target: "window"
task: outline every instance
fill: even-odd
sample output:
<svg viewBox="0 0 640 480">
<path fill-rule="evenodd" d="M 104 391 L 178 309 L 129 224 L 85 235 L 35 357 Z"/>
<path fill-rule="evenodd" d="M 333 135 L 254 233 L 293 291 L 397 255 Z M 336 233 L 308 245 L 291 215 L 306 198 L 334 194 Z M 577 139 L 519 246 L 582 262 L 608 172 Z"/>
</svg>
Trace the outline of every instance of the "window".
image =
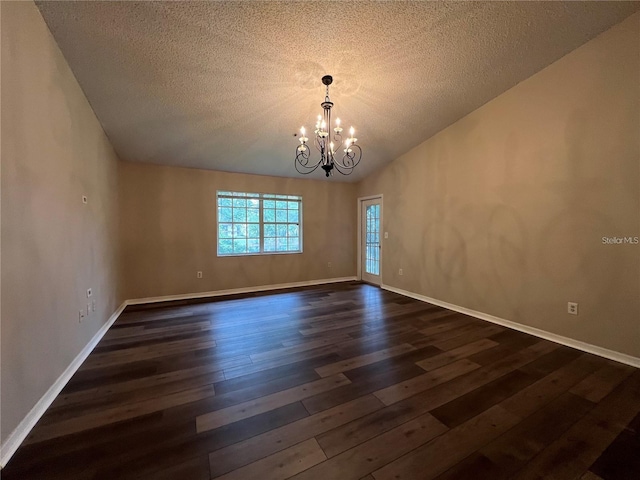
<svg viewBox="0 0 640 480">
<path fill-rule="evenodd" d="M 218 256 L 233 255 L 247 255 L 281 253 L 302 253 L 302 197 L 298 196 L 217 191 L 218 228 Z"/>
</svg>

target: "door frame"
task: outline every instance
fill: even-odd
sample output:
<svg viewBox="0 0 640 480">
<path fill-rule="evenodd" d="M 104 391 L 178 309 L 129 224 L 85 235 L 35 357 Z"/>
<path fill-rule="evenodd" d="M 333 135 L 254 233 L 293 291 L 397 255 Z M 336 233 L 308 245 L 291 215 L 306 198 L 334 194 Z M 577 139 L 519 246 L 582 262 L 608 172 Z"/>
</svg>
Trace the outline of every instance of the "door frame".
<svg viewBox="0 0 640 480">
<path fill-rule="evenodd" d="M 380 263 L 379 267 L 380 287 L 383 283 L 382 273 L 383 275 L 382 263 L 384 239 L 383 218 L 384 213 L 383 202 L 383 193 L 356 198 L 357 200 L 357 219 L 358 223 L 357 232 L 357 279 L 362 282 L 362 212 L 363 202 L 370 200 L 379 199 L 380 201 Z"/>
</svg>

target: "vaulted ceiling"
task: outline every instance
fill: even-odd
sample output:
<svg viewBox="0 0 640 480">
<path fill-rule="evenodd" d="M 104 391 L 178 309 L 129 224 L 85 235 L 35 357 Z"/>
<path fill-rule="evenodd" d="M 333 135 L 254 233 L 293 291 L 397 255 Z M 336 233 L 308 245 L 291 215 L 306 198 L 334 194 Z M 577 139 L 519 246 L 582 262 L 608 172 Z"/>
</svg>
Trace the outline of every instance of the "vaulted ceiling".
<svg viewBox="0 0 640 480">
<path fill-rule="evenodd" d="M 334 77 L 331 93 L 335 113 L 346 126 L 354 125 L 365 156 L 352 177 L 334 176 L 334 180 L 359 180 L 633 13 L 640 7 L 637 2 L 330 2 L 294 1 L 136 2 L 44 2 L 36 3 L 117 152 L 122 160 L 279 176 L 298 176 L 292 163 L 298 141 L 293 136 L 303 124 L 312 128 L 325 93 L 320 78 L 327 73 Z M 323 178 L 320 169 L 313 176 Z"/>
</svg>

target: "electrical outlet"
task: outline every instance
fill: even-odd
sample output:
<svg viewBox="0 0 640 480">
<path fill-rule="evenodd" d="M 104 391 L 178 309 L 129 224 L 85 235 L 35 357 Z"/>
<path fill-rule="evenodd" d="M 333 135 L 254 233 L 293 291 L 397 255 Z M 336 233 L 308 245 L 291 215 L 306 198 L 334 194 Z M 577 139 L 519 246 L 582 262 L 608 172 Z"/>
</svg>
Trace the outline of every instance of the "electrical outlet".
<svg viewBox="0 0 640 480">
<path fill-rule="evenodd" d="M 384 238 L 387 239 L 388 239 L 388 234 L 389 236 L 388 232 L 384 232 Z"/>
<path fill-rule="evenodd" d="M 400 268 L 398 273 L 401 277 L 403 274 L 403 270 L 404 269 Z"/>
<path fill-rule="evenodd" d="M 201 271 L 197 271 L 197 278 L 199 279 L 203 278 L 203 272 Z"/>
<path fill-rule="evenodd" d="M 574 315 L 578 315 L 578 303 L 574 302 L 568 302 L 568 308 L 567 306 L 568 313 Z"/>
<path fill-rule="evenodd" d="M 332 268 L 332 263 L 330 262 L 328 262 L 328 268 Z"/>
<path fill-rule="evenodd" d="M 87 294 L 87 298 L 90 298 L 92 295 L 92 290 L 93 289 L 89 288 L 86 293 Z"/>
</svg>

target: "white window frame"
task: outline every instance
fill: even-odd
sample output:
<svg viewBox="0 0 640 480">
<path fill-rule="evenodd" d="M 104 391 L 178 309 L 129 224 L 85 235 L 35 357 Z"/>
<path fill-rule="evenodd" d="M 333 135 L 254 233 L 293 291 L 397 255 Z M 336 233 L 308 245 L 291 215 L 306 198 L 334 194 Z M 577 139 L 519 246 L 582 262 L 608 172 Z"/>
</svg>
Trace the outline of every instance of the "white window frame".
<svg viewBox="0 0 640 480">
<path fill-rule="evenodd" d="M 216 253 L 218 257 L 252 256 L 263 255 L 298 254 L 303 253 L 303 204 L 301 195 L 270 194 L 260 193 L 228 191 L 216 191 Z M 260 252 L 232 253 L 220 253 L 220 223 L 243 224 L 248 225 L 257 223 L 251 222 L 220 222 L 219 200 L 221 197 L 232 199 L 255 199 L 259 201 L 259 232 Z M 298 228 L 299 250 L 275 251 L 265 251 L 264 247 L 265 243 L 264 224 L 280 224 L 291 225 L 296 224 Z M 298 202 L 298 222 L 264 222 L 264 200 Z M 267 237 L 277 239 L 282 237 Z"/>
</svg>

